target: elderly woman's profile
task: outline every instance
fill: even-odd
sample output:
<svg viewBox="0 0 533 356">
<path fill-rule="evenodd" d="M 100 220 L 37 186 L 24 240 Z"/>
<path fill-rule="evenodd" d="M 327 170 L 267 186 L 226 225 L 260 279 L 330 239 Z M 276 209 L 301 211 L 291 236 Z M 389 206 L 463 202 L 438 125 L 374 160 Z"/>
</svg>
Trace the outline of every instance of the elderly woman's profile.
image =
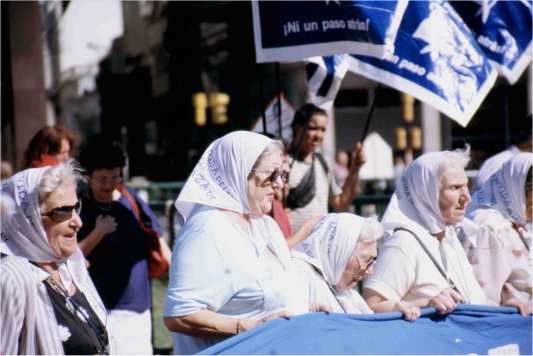
<svg viewBox="0 0 533 356">
<path fill-rule="evenodd" d="M 76 193 L 77 183 L 83 178 L 77 165 L 72 159 L 55 166 L 23 170 L 2 184 L 1 198 L 2 208 L 1 259 L 0 268 L 1 322 L 2 328 L 0 353 L 5 354 L 106 354 L 114 352 L 114 340 L 108 325 L 106 311 L 85 267 L 85 260 L 77 245 L 77 232 L 82 225 L 79 214 L 81 206 Z"/>
<path fill-rule="evenodd" d="M 206 150 L 187 181 L 176 202 L 176 207 L 184 222 L 175 243 L 170 270 L 164 321 L 168 329 L 173 332 L 174 352 L 180 354 L 196 353 L 223 339 L 243 332 L 273 318 L 286 317 L 309 311 L 308 286 L 292 264 L 289 249 L 278 226 L 272 218 L 266 215 L 271 209 L 276 187 L 282 183 L 282 144 L 257 133 L 238 131 L 226 135 L 214 141 Z"/>
<path fill-rule="evenodd" d="M 294 261 L 302 270 L 310 281 L 310 301 L 328 305 L 332 312 L 339 313 L 365 314 L 373 312 L 355 289 L 360 281 L 372 272 L 372 267 L 377 255 L 377 241 L 383 236 L 383 229 L 377 221 L 370 219 L 366 219 L 350 213 L 332 213 L 327 215 L 318 222 L 309 236 L 291 251 Z"/>
<path fill-rule="evenodd" d="M 410 308 L 417 310 L 424 307 L 434 307 L 441 313 L 447 313 L 455 310 L 457 303 L 480 304 L 484 305 L 491 304 L 477 280 L 456 233 L 455 229 L 463 221 L 467 206 L 471 199 L 468 189 L 468 179 L 465 172 L 465 168 L 469 160 L 469 145 L 463 150 L 433 152 L 422 155 L 410 164 L 403 174 L 381 221 L 385 230 L 385 238 L 381 246 L 373 275 L 366 281 L 363 294 L 366 301 L 375 312 L 393 311 L 397 303 L 406 302 Z M 530 312 L 525 305 L 511 301 L 502 304 L 517 307 L 523 315 Z"/>
</svg>

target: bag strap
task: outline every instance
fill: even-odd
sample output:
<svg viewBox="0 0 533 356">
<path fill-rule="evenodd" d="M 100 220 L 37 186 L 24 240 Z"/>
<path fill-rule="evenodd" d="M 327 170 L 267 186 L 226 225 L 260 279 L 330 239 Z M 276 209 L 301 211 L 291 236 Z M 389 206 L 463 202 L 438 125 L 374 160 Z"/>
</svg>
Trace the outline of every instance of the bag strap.
<svg viewBox="0 0 533 356">
<path fill-rule="evenodd" d="M 406 228 L 401 227 L 395 229 L 394 232 L 401 230 L 409 233 L 414 236 L 417 241 L 428 256 L 431 260 L 437 269 L 447 282 L 453 290 L 462 295 L 453 281 L 447 274 L 424 244 L 416 234 L 412 231 Z"/>
<path fill-rule="evenodd" d="M 323 155 L 319 152 L 315 152 L 314 154 L 319 161 L 322 167 L 326 174 L 330 173 L 329 172 L 329 168 L 327 163 Z"/>
<path fill-rule="evenodd" d="M 293 209 L 296 208 L 300 208 L 306 206 L 312 200 L 315 195 L 316 190 L 315 183 L 315 174 L 314 169 L 315 161 L 315 157 L 313 154 L 313 159 L 311 165 L 309 169 L 304 175 L 299 183 L 296 187 L 290 189 L 289 195 L 287 198 L 287 206 Z M 293 163 L 295 162 L 296 158 L 294 158 Z"/>
<path fill-rule="evenodd" d="M 152 233 L 156 230 L 154 230 L 146 226 L 142 217 L 140 209 L 136 200 L 126 187 L 122 184 L 118 184 L 117 188 L 122 195 L 130 204 L 136 216 L 139 221 L 141 229 L 146 232 Z"/>
</svg>

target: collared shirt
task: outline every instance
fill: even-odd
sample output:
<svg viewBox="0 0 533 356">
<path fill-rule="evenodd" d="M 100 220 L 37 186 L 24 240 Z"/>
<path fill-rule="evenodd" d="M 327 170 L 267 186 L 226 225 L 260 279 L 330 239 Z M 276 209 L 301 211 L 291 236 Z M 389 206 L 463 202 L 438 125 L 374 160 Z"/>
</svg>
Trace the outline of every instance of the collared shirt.
<svg viewBox="0 0 533 356">
<path fill-rule="evenodd" d="M 1 311 L 0 318 L 2 327 L 0 349 L 0 353 L 5 354 L 64 354 L 57 323 L 51 303 L 43 280 L 51 275 L 20 257 L 7 256 L 1 258 L 0 267 L 0 289 Z M 110 352 L 114 353 L 114 339 L 112 335 L 110 326 L 106 324 L 105 310 L 90 279 L 86 277 L 85 281 L 75 281 L 78 288 L 83 291 L 92 307 L 108 330 L 110 341 Z"/>
<path fill-rule="evenodd" d="M 308 289 L 304 278 L 299 278 L 290 258 L 288 247 L 274 220 L 267 216 L 251 224 L 252 227 L 248 233 L 216 208 L 204 206 L 198 209 L 181 229 L 176 241 L 169 274 L 170 278 L 164 316 L 186 316 L 205 309 L 223 315 L 243 319 L 258 319 L 278 310 L 288 310 L 294 313 L 308 312 Z M 217 341 L 173 333 L 174 349 L 175 354 L 187 354 L 196 353 L 216 343 Z"/>
</svg>

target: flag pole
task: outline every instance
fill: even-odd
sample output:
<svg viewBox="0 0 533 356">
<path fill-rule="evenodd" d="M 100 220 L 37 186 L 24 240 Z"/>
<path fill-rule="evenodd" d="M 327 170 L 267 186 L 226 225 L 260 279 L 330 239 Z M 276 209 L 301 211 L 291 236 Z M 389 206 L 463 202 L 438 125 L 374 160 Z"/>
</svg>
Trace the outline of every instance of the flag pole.
<svg viewBox="0 0 533 356">
<path fill-rule="evenodd" d="M 267 129 L 266 116 L 265 109 L 266 111 L 265 104 L 264 85 L 264 81 L 263 68 L 261 64 L 258 66 L 259 70 L 260 81 L 259 85 L 260 97 L 261 109 L 261 113 L 263 128 L 263 132 L 265 135 L 268 133 Z"/>
<path fill-rule="evenodd" d="M 281 105 L 281 81 L 280 66 L 279 62 L 275 62 L 275 74 L 276 78 L 277 94 L 278 108 L 277 112 L 278 116 L 279 135 L 279 139 L 283 139 L 282 132 L 282 123 L 281 112 L 282 114 Z"/>
<path fill-rule="evenodd" d="M 360 142 L 363 143 L 368 133 L 369 125 L 372 118 L 376 103 L 376 99 L 378 95 L 377 95 L 381 87 L 381 83 L 379 83 L 374 92 L 374 96 L 373 99 L 367 118 L 361 138 Z"/>
</svg>

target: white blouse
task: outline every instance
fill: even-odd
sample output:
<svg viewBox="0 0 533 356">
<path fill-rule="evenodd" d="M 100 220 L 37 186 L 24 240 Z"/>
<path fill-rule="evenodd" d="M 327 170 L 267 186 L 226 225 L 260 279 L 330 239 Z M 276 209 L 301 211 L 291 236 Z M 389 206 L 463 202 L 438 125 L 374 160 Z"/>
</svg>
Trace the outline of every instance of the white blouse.
<svg viewBox="0 0 533 356">
<path fill-rule="evenodd" d="M 474 212 L 473 219 L 480 227 L 476 238 L 473 242 L 466 240 L 463 244 L 478 280 L 489 299 L 498 304 L 511 298 L 532 301 L 532 257 L 525 244 L 531 245 L 531 232 L 521 228 L 522 238 L 509 220 L 505 219 L 503 215 L 494 209 L 479 209 Z"/>
<path fill-rule="evenodd" d="M 227 316 L 243 319 L 258 319 L 278 310 L 287 310 L 295 314 L 301 314 L 308 311 L 308 287 L 291 263 L 289 250 L 278 226 L 270 217 L 256 220 L 249 233 L 245 233 L 242 228 L 214 207 L 201 206 L 193 215 L 181 230 L 175 244 L 169 275 L 170 279 L 167 294 L 164 316 L 184 316 L 205 309 Z M 174 354 L 191 354 L 196 353 L 220 341 L 193 337 L 173 332 Z"/>
<path fill-rule="evenodd" d="M 374 290 L 390 301 L 412 301 L 423 298 L 433 298 L 445 289 L 450 288 L 446 280 L 441 274 L 414 237 L 406 231 L 396 231 L 392 237 L 385 240 L 380 248 L 379 255 L 374 267 L 373 274 L 365 281 L 365 287 Z M 466 304 L 487 304 L 485 295 L 475 277 L 472 269 L 458 241 L 451 241 L 451 237 L 446 237 L 440 242 L 434 237 L 428 234 L 417 235 L 455 284 L 465 299 Z"/>
</svg>

